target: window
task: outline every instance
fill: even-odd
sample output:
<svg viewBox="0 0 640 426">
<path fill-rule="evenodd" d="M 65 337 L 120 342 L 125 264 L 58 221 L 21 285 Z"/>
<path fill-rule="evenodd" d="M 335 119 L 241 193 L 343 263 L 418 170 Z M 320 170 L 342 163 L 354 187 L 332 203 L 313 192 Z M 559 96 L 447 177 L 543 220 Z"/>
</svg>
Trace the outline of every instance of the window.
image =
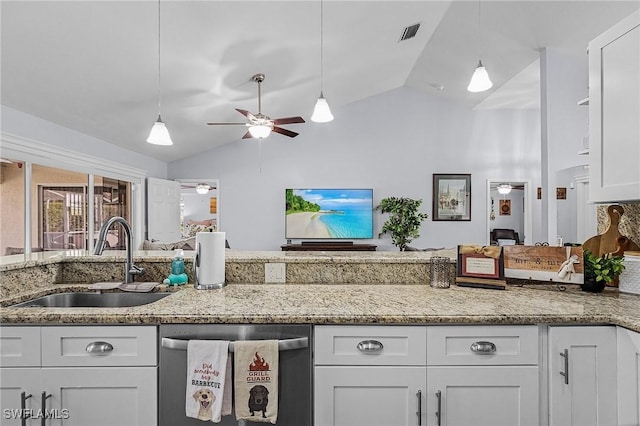
<svg viewBox="0 0 640 426">
<path fill-rule="evenodd" d="M 25 223 L 24 198 L 25 191 L 24 184 L 24 167 L 23 163 L 14 159 L 2 158 L 0 164 L 0 255 L 7 255 L 20 254 L 24 252 Z"/>
<path fill-rule="evenodd" d="M 0 172 L 0 255 L 17 254 L 46 250 L 53 250 L 65 248 L 92 249 L 101 225 L 112 216 L 122 216 L 132 225 L 134 245 L 138 247 L 144 236 L 144 184 L 147 171 L 89 155 L 18 136 L 1 133 L 2 151 L 2 162 Z M 124 236 L 114 230 L 109 238 L 112 249 L 124 247 Z"/>
<path fill-rule="evenodd" d="M 87 249 L 89 210 L 89 174 L 33 164 L 31 175 L 31 243 L 32 251 L 41 251 L 79 249 Z M 24 173 L 21 162 L 3 163 L 0 188 L 2 199 L 2 207 L 0 219 L 0 230 L 2 234 L 2 254 L 20 254 L 24 252 L 24 197 L 26 193 L 24 189 Z M 94 242 L 100 228 L 105 221 L 114 216 L 121 216 L 129 221 L 131 216 L 131 183 L 98 176 L 93 176 L 94 186 L 93 194 Z M 124 249 L 127 243 L 122 228 L 108 232 L 106 249 Z"/>
</svg>

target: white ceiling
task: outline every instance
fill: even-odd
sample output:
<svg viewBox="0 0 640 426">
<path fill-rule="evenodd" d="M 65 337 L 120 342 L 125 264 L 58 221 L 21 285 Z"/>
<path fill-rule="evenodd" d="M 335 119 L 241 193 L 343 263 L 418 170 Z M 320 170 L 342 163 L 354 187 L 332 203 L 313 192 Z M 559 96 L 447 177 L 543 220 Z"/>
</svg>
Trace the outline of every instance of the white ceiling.
<svg viewBox="0 0 640 426">
<path fill-rule="evenodd" d="M 320 1 L 216 1 L 161 1 L 162 116 L 172 135 L 174 147 L 157 147 L 144 142 L 157 115 L 157 85 L 158 1 L 13 1 L 1 0 L 1 102 L 7 106 L 167 162 L 187 157 L 223 144 L 239 141 L 246 129 L 234 126 L 206 127 L 206 121 L 243 121 L 235 107 L 257 112 L 256 86 L 249 78 L 258 72 L 267 74 L 262 87 L 262 111 L 273 118 L 300 115 L 308 121 L 320 89 Z M 481 47 L 478 35 L 478 1 L 324 1 L 324 93 L 334 111 L 339 107 L 404 85 L 473 108 L 536 108 L 538 104 L 539 71 L 537 63 L 540 49 L 548 46 L 585 59 L 587 42 L 638 8 L 638 0 L 536 1 L 481 1 Z M 468 93 L 465 88 L 480 55 L 495 85 L 486 93 Z M 398 43 L 403 27 L 421 22 L 416 38 Z M 303 133 L 309 123 L 283 126 Z"/>
</svg>

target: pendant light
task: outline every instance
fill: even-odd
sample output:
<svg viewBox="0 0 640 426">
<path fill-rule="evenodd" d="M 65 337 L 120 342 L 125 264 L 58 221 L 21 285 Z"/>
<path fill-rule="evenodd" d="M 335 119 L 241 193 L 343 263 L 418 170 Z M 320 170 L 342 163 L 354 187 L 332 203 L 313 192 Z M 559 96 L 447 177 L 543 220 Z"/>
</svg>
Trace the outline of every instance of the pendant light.
<svg viewBox="0 0 640 426">
<path fill-rule="evenodd" d="M 481 58 L 473 74 L 470 82 L 467 88 L 468 92 L 481 92 L 490 89 L 493 85 L 485 68 L 482 63 Z M 479 52 L 482 46 L 481 37 L 480 10 L 480 0 L 478 2 L 478 28 Z"/>
<path fill-rule="evenodd" d="M 157 145 L 173 145 L 172 141 L 165 123 L 161 120 L 160 109 L 161 104 L 160 87 L 160 67 L 161 61 L 160 50 L 160 0 L 158 0 L 158 117 L 152 128 L 146 142 Z"/>
<path fill-rule="evenodd" d="M 323 93 L 323 52 L 324 48 L 323 43 L 323 23 L 324 19 L 323 17 L 324 13 L 323 9 L 323 0 L 321 0 L 321 40 L 320 47 L 321 53 L 320 57 L 321 69 L 321 91 L 320 96 L 317 101 L 315 105 L 313 113 L 311 117 L 312 121 L 320 123 L 330 122 L 334 119 Z"/>
</svg>

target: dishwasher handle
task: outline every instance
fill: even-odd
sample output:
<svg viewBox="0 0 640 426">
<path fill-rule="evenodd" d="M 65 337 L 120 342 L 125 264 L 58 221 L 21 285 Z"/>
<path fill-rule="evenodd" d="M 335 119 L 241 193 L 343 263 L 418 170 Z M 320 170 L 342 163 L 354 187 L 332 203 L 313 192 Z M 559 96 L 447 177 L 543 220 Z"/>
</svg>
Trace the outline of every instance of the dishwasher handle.
<svg viewBox="0 0 640 426">
<path fill-rule="evenodd" d="M 298 338 L 286 339 L 278 341 L 278 347 L 279 351 L 286 351 L 307 348 L 309 345 L 309 337 L 300 337 Z M 163 336 L 161 344 L 163 348 L 178 350 L 187 350 L 188 344 L 188 340 L 167 338 Z M 234 352 L 234 343 L 232 340 L 229 344 L 229 352 Z"/>
</svg>

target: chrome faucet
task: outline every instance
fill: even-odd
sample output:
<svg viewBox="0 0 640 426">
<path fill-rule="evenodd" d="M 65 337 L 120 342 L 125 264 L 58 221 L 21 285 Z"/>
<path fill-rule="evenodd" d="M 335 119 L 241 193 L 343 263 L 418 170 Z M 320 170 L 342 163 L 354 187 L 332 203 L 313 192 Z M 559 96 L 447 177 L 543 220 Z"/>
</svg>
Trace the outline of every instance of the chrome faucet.
<svg viewBox="0 0 640 426">
<path fill-rule="evenodd" d="M 144 269 L 135 265 L 133 261 L 133 237 L 131 228 L 128 222 L 124 218 L 117 216 L 111 218 L 106 222 L 102 226 L 99 233 L 94 252 L 95 255 L 101 255 L 104 249 L 107 233 L 113 224 L 118 223 L 123 227 L 126 235 L 126 246 L 127 256 L 125 268 L 124 283 L 130 283 L 134 281 L 135 275 L 141 275 L 145 273 Z"/>
</svg>

